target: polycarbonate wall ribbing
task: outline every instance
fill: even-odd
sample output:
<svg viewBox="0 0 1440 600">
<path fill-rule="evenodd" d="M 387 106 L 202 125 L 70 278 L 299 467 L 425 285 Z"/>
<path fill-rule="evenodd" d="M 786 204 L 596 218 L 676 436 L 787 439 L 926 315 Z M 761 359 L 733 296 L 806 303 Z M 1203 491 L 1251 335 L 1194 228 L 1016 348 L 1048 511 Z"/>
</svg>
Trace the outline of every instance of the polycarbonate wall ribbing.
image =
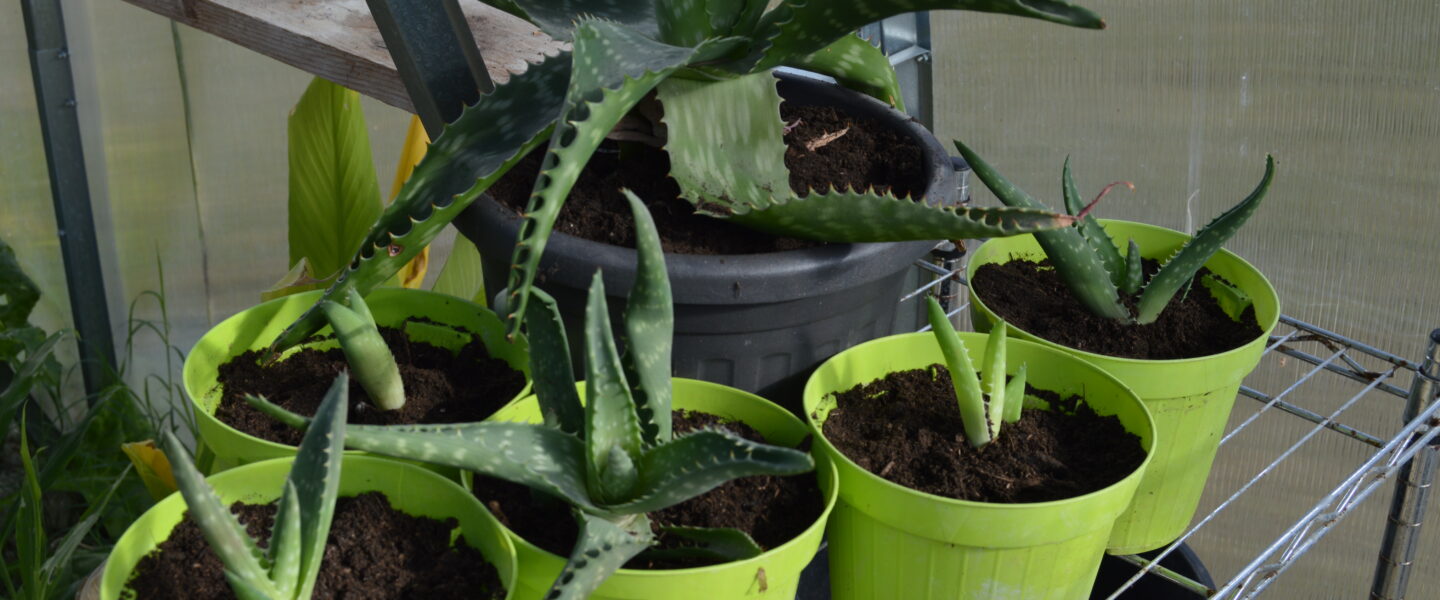
<svg viewBox="0 0 1440 600">
<path fill-rule="evenodd" d="M 1107 17 L 1107 31 L 1077 31 L 1002 16 L 934 14 L 933 21 L 936 132 L 945 140 L 960 138 L 1025 189 L 1058 206 L 1061 167 L 1068 154 L 1082 193 L 1093 194 L 1112 180 L 1133 180 L 1138 191 L 1113 193 L 1100 208 L 1101 214 L 1193 231 L 1247 194 L 1260 178 L 1266 152 L 1278 158 L 1279 172 L 1265 205 L 1229 247 L 1259 267 L 1279 289 L 1285 314 L 1417 360 L 1429 331 L 1440 324 L 1440 278 L 1435 277 L 1440 240 L 1440 6 L 1432 2 L 1353 3 L 1336 0 L 1266 3 L 1198 0 L 1155 2 L 1093 0 L 1082 3 Z M 1325 434 L 1314 441 L 1198 534 L 1192 544 L 1223 583 L 1375 450 L 1345 437 Z M 1341 524 L 1265 594 L 1277 598 L 1365 598 L 1388 506 L 1388 490 Z M 1206 513 L 1313 425 L 1272 410 L 1223 446 L 1200 514 Z M 1425 533 L 1409 597 L 1440 597 L 1440 566 L 1423 564 L 1440 556 L 1440 535 L 1433 521 Z M 1398 429 L 1403 400 L 1365 404 L 1346 415 L 1346 422 L 1386 438 Z M 1282 391 L 1310 366 L 1266 361 L 1246 384 L 1270 395 Z M 1326 415 L 1358 390 L 1340 385 L 1297 389 L 1306 407 Z M 1259 404 L 1241 397 L 1231 427 L 1253 414 Z M 993 202 L 987 191 L 976 189 L 977 202 Z"/>
</svg>

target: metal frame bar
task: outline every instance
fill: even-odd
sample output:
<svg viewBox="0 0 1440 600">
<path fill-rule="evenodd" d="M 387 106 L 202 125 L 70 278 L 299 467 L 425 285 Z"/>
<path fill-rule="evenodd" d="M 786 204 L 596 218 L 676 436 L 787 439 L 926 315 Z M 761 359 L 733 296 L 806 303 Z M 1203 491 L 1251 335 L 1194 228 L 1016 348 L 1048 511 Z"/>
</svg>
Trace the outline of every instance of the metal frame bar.
<svg viewBox="0 0 1440 600">
<path fill-rule="evenodd" d="M 1440 406 L 1440 366 L 1437 362 L 1440 328 L 1432 333 L 1425 360 L 1418 363 L 1282 314 L 1280 322 L 1292 330 L 1271 337 L 1263 354 L 1296 358 L 1313 366 L 1273 396 L 1242 385 L 1240 393 L 1264 404 L 1222 438 L 1222 446 L 1272 408 L 1296 416 L 1315 425 L 1174 542 L 1153 557 L 1119 556 L 1140 570 L 1108 598 L 1113 600 L 1148 573 L 1168 579 L 1204 598 L 1254 598 L 1315 545 L 1317 541 L 1389 479 L 1400 475 L 1393 497 L 1382 551 L 1377 564 L 1371 597 L 1378 600 L 1399 600 L 1404 594 L 1415 556 L 1419 531 L 1431 499 L 1431 488 L 1440 469 Z M 1328 429 L 1377 449 L 1370 458 L 1325 496 L 1244 568 L 1215 590 L 1160 566 L 1160 562 L 1321 432 Z M 1407 399 L 1403 429 L 1386 440 L 1339 422 L 1339 418 L 1349 409 L 1377 392 Z M 961 261 L 949 256 L 936 256 L 914 265 L 934 278 L 902 298 L 901 303 L 925 294 L 937 295 L 953 319 L 969 306 L 963 295 L 941 292 L 952 284 L 966 284 Z M 1365 384 L 1362 389 L 1325 416 L 1285 400 L 1295 391 L 1324 372 Z M 1388 364 L 1384 371 L 1369 370 L 1357 360 L 1361 355 Z M 1409 391 L 1390 382 L 1402 371 L 1413 372 Z M 1330 350 L 1323 357 L 1298 348 L 1310 342 Z"/>
<path fill-rule="evenodd" d="M 481 94 L 491 92 L 494 87 L 467 22 L 456 0 L 366 0 L 382 37 L 411 98 L 413 107 L 431 138 L 437 138 L 446 124 L 456 119 L 467 105 L 475 104 Z"/>
<path fill-rule="evenodd" d="M 39 117 L 72 317 L 79 339 L 80 367 L 88 397 L 93 401 L 99 392 L 116 380 L 116 355 L 96 234 L 77 110 L 77 101 L 60 0 L 22 0 L 21 5 L 29 50 L 29 55 Z"/>
</svg>

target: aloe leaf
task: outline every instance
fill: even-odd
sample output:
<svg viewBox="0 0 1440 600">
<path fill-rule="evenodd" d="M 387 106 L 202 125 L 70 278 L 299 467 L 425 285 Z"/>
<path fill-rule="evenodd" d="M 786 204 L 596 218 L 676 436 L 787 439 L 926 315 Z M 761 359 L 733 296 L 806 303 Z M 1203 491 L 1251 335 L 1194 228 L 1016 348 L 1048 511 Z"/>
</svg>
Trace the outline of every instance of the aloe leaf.
<svg viewBox="0 0 1440 600">
<path fill-rule="evenodd" d="M 397 363 L 387 344 L 381 335 L 364 301 L 355 290 L 351 289 L 348 295 L 349 307 L 327 300 L 322 300 L 319 305 L 330 322 L 349 365 L 358 381 L 378 408 L 382 410 L 397 410 L 404 406 L 405 400 L 403 385 Z"/>
<path fill-rule="evenodd" d="M 792 58 L 810 54 L 865 24 L 908 12 L 950 9 L 1007 14 L 1038 19 L 1071 26 L 1095 29 L 1103 28 L 1106 24 L 1097 15 L 1082 7 L 1054 0 L 858 0 L 851 2 L 841 2 L 821 0 L 784 0 L 763 16 L 756 33 L 764 40 L 762 53 L 754 70 L 766 70 L 787 63 Z"/>
<path fill-rule="evenodd" d="M 1193 236 L 1150 280 L 1143 291 L 1137 304 L 1136 317 L 1139 323 L 1150 323 L 1154 321 L 1179 289 L 1190 281 L 1199 270 L 1240 228 L 1255 213 L 1266 194 L 1274 175 L 1275 163 L 1273 156 L 1267 156 L 1265 173 L 1259 184 L 1246 198 L 1217 217 Z"/>
<path fill-rule="evenodd" d="M 993 324 L 988 337 L 986 352 L 982 367 L 982 380 L 985 392 L 988 396 L 987 419 L 992 439 L 999 435 L 1001 425 L 1010 399 L 1006 396 L 1006 324 L 1002 321 Z"/>
<path fill-rule="evenodd" d="M 658 96 L 665 109 L 664 121 L 668 132 L 667 152 L 671 160 L 672 176 L 681 188 L 683 197 L 702 211 L 721 216 L 740 211 L 743 207 L 772 205 L 777 199 L 790 197 L 789 174 L 784 165 L 785 145 L 779 111 L 781 101 L 774 76 L 768 72 L 744 76 L 721 82 L 703 82 L 671 78 L 659 85 Z"/>
<path fill-rule="evenodd" d="M 967 440 L 975 448 L 980 448 L 989 443 L 991 438 L 981 387 L 972 362 L 963 344 L 940 304 L 932 297 L 927 297 L 927 318 L 944 357 L 951 379 Z"/>
<path fill-rule="evenodd" d="M 1201 278 L 1202 285 L 1208 290 L 1224 312 L 1233 320 L 1239 320 L 1244 311 L 1253 305 L 1253 298 L 1242 289 L 1213 274 Z"/>
<path fill-rule="evenodd" d="M 545 596 L 545 600 L 580 600 L 589 597 L 607 577 L 649 546 L 653 538 L 649 519 L 644 514 L 628 515 L 617 522 L 593 515 L 579 513 L 576 518 L 580 520 L 580 535 L 564 568 Z"/>
<path fill-rule="evenodd" d="M 295 598 L 295 590 L 299 587 L 301 570 L 301 533 L 302 529 L 300 500 L 293 482 L 286 481 L 278 505 L 279 509 L 276 515 L 268 550 L 268 556 L 271 563 L 270 578 L 279 592 L 287 598 Z"/>
<path fill-rule="evenodd" d="M 529 345 L 532 381 L 544 422 L 567 433 L 582 435 L 585 427 L 585 414 L 575 385 L 573 367 L 566 332 L 556 300 L 540 289 L 532 288 L 533 302 L 528 305 L 525 323 Z"/>
<path fill-rule="evenodd" d="M 1116 286 L 1122 286 L 1125 275 L 1125 261 L 1114 242 L 1095 218 L 1087 214 L 1077 221 L 1076 228 L 1098 257 Z M 1068 156 L 1063 167 L 1062 186 L 1066 213 L 1072 216 L 1081 215 L 1086 204 L 1080 196 L 1071 171 Z"/>
<path fill-rule="evenodd" d="M 1124 277 L 1119 286 L 1121 292 L 1127 295 L 1134 295 L 1140 290 L 1143 282 L 1143 258 L 1137 242 L 1133 238 L 1128 241 L 1127 252 L 1125 259 Z"/>
<path fill-rule="evenodd" d="M 449 222 L 530 150 L 543 142 L 563 105 L 565 85 L 571 75 L 571 54 L 564 53 L 530 66 L 526 72 L 518 74 L 467 109 L 434 140 L 395 200 L 381 214 L 341 277 L 327 289 L 324 299 L 343 299 L 352 287 L 363 295 L 388 280 L 430 243 Z M 270 359 L 320 330 L 326 323 L 321 311 L 313 307 L 283 332 L 272 345 L 266 357 Z"/>
<path fill-rule="evenodd" d="M 755 475 L 789 475 L 805 472 L 814 468 L 814 462 L 808 454 L 792 449 L 753 442 L 723 431 L 704 430 L 677 438 L 670 443 L 650 449 L 638 463 L 640 478 L 635 489 L 634 500 L 606 508 L 617 514 L 648 512 L 663 509 L 703 493 L 734 478 Z"/>
<path fill-rule="evenodd" d="M 645 557 L 653 559 L 672 559 L 695 558 L 722 563 L 743 560 L 758 556 L 765 551 L 751 536 L 740 530 L 732 528 L 716 528 L 663 526 L 659 529 L 665 534 L 685 539 L 690 544 L 675 548 L 652 548 L 644 553 Z"/>
<path fill-rule="evenodd" d="M 859 192 L 831 190 L 793 199 L 761 209 L 743 208 L 728 219 L 748 227 L 780 235 L 839 242 L 872 242 L 999 237 L 1050 230 L 1069 225 L 1068 217 L 1041 210 L 1005 207 L 937 207 L 903 198 Z"/>
<path fill-rule="evenodd" d="M 345 445 L 345 426 L 348 409 L 348 377 L 341 373 L 329 389 L 301 442 L 286 481 L 287 492 L 293 488 L 297 502 L 293 504 L 282 504 L 276 523 L 283 523 L 288 519 L 287 510 L 299 509 L 299 572 L 296 598 L 309 598 L 319 572 L 338 494 L 342 455 Z"/>
<path fill-rule="evenodd" d="M 1006 401 L 1004 407 L 1004 422 L 1009 423 L 1015 423 L 1021 418 L 1027 377 L 1027 364 L 1022 364 L 1016 374 L 1012 377 L 1005 387 L 1004 393 Z"/>
<path fill-rule="evenodd" d="M 636 224 L 637 250 L 636 278 L 627 300 L 625 314 L 626 353 L 622 358 L 628 373 L 633 374 L 632 392 L 644 442 L 651 446 L 668 442 L 672 437 L 672 407 L 671 363 L 674 323 L 673 300 L 658 230 L 644 203 L 629 190 L 622 190 L 628 201 Z"/>
<path fill-rule="evenodd" d="M 633 487 L 635 477 L 634 469 L 611 472 L 608 466 L 622 463 L 612 456 L 617 448 L 625 454 L 632 465 L 641 457 L 643 447 L 641 428 L 629 383 L 626 379 L 613 336 L 601 273 L 597 270 L 590 285 L 585 317 L 586 378 L 585 433 L 587 464 L 587 481 L 589 488 L 607 502 L 616 502 L 620 497 L 600 494 L 601 490 Z M 606 481 L 613 477 L 628 477 L 628 481 Z"/>
<path fill-rule="evenodd" d="M 514 4 L 524 11 L 526 19 L 537 25 L 548 35 L 558 40 L 569 41 L 579 36 L 578 31 L 583 21 L 598 18 L 623 24 L 648 38 L 655 39 L 661 34 L 657 19 L 656 0 L 513 0 Z"/>
<path fill-rule="evenodd" d="M 1124 321 L 1130 321 L 1130 313 L 1120 301 L 1118 289 L 1101 259 L 1090 244 L 1076 228 L 1066 228 L 1035 233 L 1035 238 L 1054 265 L 1057 272 L 1079 302 L 1098 316 Z M 1005 206 L 1021 208 L 1044 209 L 1044 205 L 1017 187 L 961 142 L 955 141 L 955 145 L 974 173 Z"/>
<path fill-rule="evenodd" d="M 561 117 L 544 159 L 521 224 L 507 285 L 510 295 L 507 302 L 507 332 L 513 335 L 518 329 L 545 246 L 565 198 L 594 151 L 619 120 L 663 79 L 691 58 L 698 49 L 671 46 L 650 40 L 633 31 L 609 22 L 587 19 L 580 22 L 575 31 L 573 59 L 577 66 L 567 92 Z"/>
<path fill-rule="evenodd" d="M 809 70 L 833 77 L 843 86 L 864 93 L 889 104 L 903 112 L 905 108 L 896 72 L 889 59 L 881 50 L 855 33 L 842 37 L 831 44 L 808 55 L 786 61 L 786 66 Z"/>
<path fill-rule="evenodd" d="M 711 15 L 705 8 L 708 0 L 654 0 L 654 10 L 656 15 L 659 40 L 671 45 L 691 47 L 697 45 L 706 39 L 712 37 L 714 32 Z"/>
<path fill-rule="evenodd" d="M 584 446 L 578 437 L 552 428 L 522 423 L 481 422 L 456 424 L 400 426 L 348 425 L 345 431 L 345 441 L 348 447 L 405 459 L 470 470 L 541 490 L 592 512 L 598 510 L 585 491 Z M 290 426 L 305 429 L 311 420 L 275 405 L 260 397 L 247 396 L 246 401 L 258 410 Z"/>
<path fill-rule="evenodd" d="M 255 582 L 246 579 L 227 568 L 223 571 L 227 581 L 239 600 L 288 600 L 288 596 L 273 596 L 268 594 Z"/>
<path fill-rule="evenodd" d="M 313 79 L 288 117 L 289 181 L 289 230 L 290 266 L 305 258 L 316 277 L 323 279 L 339 272 L 356 252 L 367 231 L 381 214 L 382 206 L 366 124 L 358 93 L 318 77 Z"/>
<path fill-rule="evenodd" d="M 277 599 L 281 597 L 268 578 L 268 567 L 265 563 L 264 554 L 246 532 L 244 528 L 218 497 L 196 468 L 180 442 L 170 430 L 164 430 L 163 435 L 165 449 L 172 466 L 178 488 L 184 498 L 192 518 L 200 528 L 208 544 L 228 571 L 266 597 Z"/>
</svg>

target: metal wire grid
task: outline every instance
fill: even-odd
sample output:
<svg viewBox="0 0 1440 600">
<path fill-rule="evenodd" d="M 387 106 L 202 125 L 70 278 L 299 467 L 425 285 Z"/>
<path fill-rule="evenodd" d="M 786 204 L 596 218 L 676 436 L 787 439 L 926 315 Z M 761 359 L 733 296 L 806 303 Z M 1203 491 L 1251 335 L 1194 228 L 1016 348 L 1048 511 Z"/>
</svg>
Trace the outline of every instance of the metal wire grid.
<svg viewBox="0 0 1440 600">
<path fill-rule="evenodd" d="M 1440 434 L 1440 402 L 1435 402 L 1435 340 L 1424 364 L 1418 363 L 1284 315 L 1261 358 L 1292 357 L 1312 366 L 1277 394 L 1269 395 L 1245 385 L 1239 392 L 1263 405 L 1222 438 L 1221 447 L 1262 416 L 1275 410 L 1307 421 L 1315 425 L 1210 512 L 1197 518 L 1190 529 L 1151 559 L 1138 556 L 1120 556 L 1140 569 L 1107 599 L 1114 600 L 1148 573 L 1168 579 L 1204 597 L 1238 599 L 1255 597 L 1302 556 L 1358 505 L 1403 470 L 1410 479 L 1408 464 L 1419 455 L 1425 465 L 1417 476 L 1422 481 L 1404 481 L 1420 498 L 1407 498 L 1405 487 L 1396 494 L 1385 542 L 1387 547 L 1377 567 L 1374 598 L 1402 597 L 1414 549 L 1414 539 L 1425 511 L 1425 495 L 1435 471 L 1435 443 Z M 1235 575 L 1215 590 L 1158 564 L 1324 430 L 1343 435 L 1377 449 L 1372 455 Z M 936 295 L 953 319 L 970 306 L 961 289 L 965 282 L 962 253 L 943 243 L 932 255 L 932 261 L 916 261 L 916 266 L 934 277 L 902 298 L 901 303 L 929 294 Z M 1395 434 L 1385 439 L 1342 423 L 1338 419 L 1361 400 L 1378 393 L 1408 399 L 1407 423 Z M 1320 414 L 1289 401 L 1290 394 L 1318 376 L 1341 377 L 1363 383 L 1364 387 L 1328 414 Z M 1379 371 L 1364 367 L 1358 357 L 1371 357 L 1389 366 Z M 1407 371 L 1411 378 L 1408 390 L 1396 384 Z M 1401 581 L 1398 591 L 1388 582 Z"/>
</svg>

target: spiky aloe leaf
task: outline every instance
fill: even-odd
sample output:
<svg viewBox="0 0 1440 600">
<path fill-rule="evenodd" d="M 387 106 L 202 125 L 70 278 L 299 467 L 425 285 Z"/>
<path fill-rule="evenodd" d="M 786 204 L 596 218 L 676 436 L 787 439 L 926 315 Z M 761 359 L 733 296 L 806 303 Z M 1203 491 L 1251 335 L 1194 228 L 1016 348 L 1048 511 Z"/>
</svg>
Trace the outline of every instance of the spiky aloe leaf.
<svg viewBox="0 0 1440 600">
<path fill-rule="evenodd" d="M 1128 310 L 1120 301 L 1118 289 L 1102 261 L 1079 231 L 1071 228 L 1036 233 L 1035 237 L 1060 276 L 1077 300 L 1091 312 L 1099 316 L 1125 321 L 1131 318 Z M 955 141 L 955 145 L 974 173 L 1006 206 L 1036 209 L 1045 209 L 1044 205 L 1013 184 L 961 142 Z"/>
<path fill-rule="evenodd" d="M 992 439 L 998 436 L 1010 398 L 1006 394 L 1006 324 L 1002 321 L 992 325 L 988 338 L 985 357 L 982 366 L 982 379 L 984 390 L 988 397 L 987 419 Z"/>
<path fill-rule="evenodd" d="M 1274 174 L 1275 162 L 1272 156 L 1267 155 L 1265 172 L 1261 181 L 1249 196 L 1217 217 L 1193 236 L 1150 280 L 1143 291 L 1136 307 L 1136 321 L 1143 324 L 1153 322 L 1180 288 L 1187 285 L 1198 271 L 1239 229 L 1255 212 L 1265 196 Z"/>
<path fill-rule="evenodd" d="M 884 52 L 855 33 L 842 37 L 831 44 L 808 55 L 786 61 L 787 66 L 818 72 L 832 77 L 843 86 L 867 94 L 891 105 L 901 112 L 905 110 L 903 100 L 895 70 Z"/>
<path fill-rule="evenodd" d="M 1140 290 L 1143 282 L 1143 258 L 1138 244 L 1133 238 L 1128 241 L 1124 270 L 1124 277 L 1119 286 L 1120 291 L 1128 295 L 1134 295 Z"/>
<path fill-rule="evenodd" d="M 276 563 L 275 569 L 296 569 L 296 598 L 309 598 L 318 576 L 338 494 L 348 402 L 348 377 L 342 372 L 329 389 L 299 446 L 286 482 L 286 486 L 276 518 L 277 530 L 273 535 L 281 536 L 280 546 L 291 544 L 287 537 L 298 536 L 298 565 L 293 567 Z M 298 530 L 289 528 L 293 521 L 288 512 L 298 510 Z M 285 497 L 293 495 L 296 501 L 292 502 Z"/>
<path fill-rule="evenodd" d="M 850 191 L 832 190 L 792 199 L 761 209 L 740 210 L 728 219 L 751 228 L 782 235 L 829 241 L 852 242 L 872 242 L 999 237 L 1051 230 L 1068 226 L 1071 222 L 1068 217 L 1040 210 L 1004 207 L 937 207 L 905 198 Z"/>
<path fill-rule="evenodd" d="M 564 90 L 571 73 L 571 54 L 566 52 L 529 67 L 467 109 L 435 139 L 401 191 L 366 236 L 359 252 L 338 280 L 327 289 L 324 299 L 343 299 L 351 288 L 363 294 L 388 280 L 433 240 L 449 222 L 530 150 L 543 141 L 563 106 Z M 318 308 L 311 308 L 281 334 L 267 352 L 267 359 L 311 336 L 325 325 L 324 316 Z"/>
<path fill-rule="evenodd" d="M 239 600 L 280 600 L 281 597 L 268 595 L 258 586 L 227 568 L 224 572 L 225 577 L 232 590 L 236 595 Z"/>
<path fill-rule="evenodd" d="M 714 32 L 711 15 L 706 9 L 708 4 L 707 0 L 654 0 L 654 6 L 658 28 L 658 39 L 670 45 L 692 47 L 713 36 Z"/>
<path fill-rule="evenodd" d="M 1202 285 L 1211 292 L 1211 296 L 1215 299 L 1223 311 L 1233 320 L 1239 320 L 1244 311 L 1253 305 L 1253 298 L 1241 288 L 1230 283 L 1212 273 L 1201 279 Z"/>
<path fill-rule="evenodd" d="M 1038 19 L 1083 28 L 1099 29 L 1105 26 L 1104 21 L 1087 9 L 1056 0 L 859 0 L 844 2 L 821 0 L 784 0 L 763 16 L 756 34 L 763 39 L 762 51 L 754 70 L 766 70 L 787 63 L 791 58 L 810 54 L 868 23 L 908 12 L 950 9 L 1007 14 Z"/>
<path fill-rule="evenodd" d="M 605 492 L 622 489 L 627 491 L 633 487 L 636 477 L 633 466 L 641 457 L 644 445 L 639 421 L 629 383 L 626 379 L 613 336 L 601 273 L 597 270 L 590 285 L 585 317 L 586 378 L 585 435 L 587 466 L 586 472 L 589 489 L 604 502 L 615 502 L 626 495 L 611 495 Z M 613 455 L 617 449 L 627 455 L 624 461 Z M 614 471 L 608 468 L 613 465 L 630 467 Z"/>
<path fill-rule="evenodd" d="M 784 165 L 785 145 L 779 111 L 781 99 L 776 89 L 776 79 L 769 73 L 759 73 L 719 82 L 702 82 L 671 78 L 659 85 L 658 96 L 665 109 L 664 121 L 668 132 L 667 152 L 671 158 L 672 176 L 681 187 L 683 197 L 703 212 L 721 216 L 736 212 L 740 206 L 768 206 L 778 198 L 790 198 L 789 175 Z"/>
<path fill-rule="evenodd" d="M 1076 228 L 1099 259 L 1117 287 L 1122 287 L 1126 275 L 1124 258 L 1120 256 L 1118 248 L 1096 219 L 1091 215 L 1085 215 L 1077 221 Z M 1079 193 L 1071 172 L 1069 157 L 1067 157 L 1063 167 L 1062 184 L 1063 196 L 1066 213 L 1072 216 L 1080 215 L 1083 211 L 1085 203 Z"/>
<path fill-rule="evenodd" d="M 671 363 L 674 323 L 672 294 L 657 228 L 644 203 L 629 190 L 622 190 L 628 201 L 636 224 L 637 250 L 636 278 L 627 300 L 625 311 L 626 352 L 622 358 L 627 373 L 631 375 L 631 389 L 644 442 L 651 446 L 668 442 L 672 437 L 672 407 Z"/>
<path fill-rule="evenodd" d="M 579 174 L 604 137 L 624 115 L 660 81 L 694 56 L 698 49 L 672 46 L 656 42 L 634 31 L 610 22 L 586 19 L 577 24 L 574 40 L 574 60 L 576 67 L 566 95 L 562 115 L 547 152 L 521 224 L 507 287 L 511 293 L 508 301 L 507 330 L 511 335 L 518 330 L 542 253 L 562 205 Z"/>
<path fill-rule="evenodd" d="M 734 478 L 755 475 L 787 475 L 805 472 L 814 468 L 814 463 L 809 455 L 797 450 L 756 443 L 724 431 L 704 430 L 677 438 L 670 443 L 648 450 L 638 464 L 640 476 L 632 501 L 606 508 L 616 514 L 638 513 L 659 510 L 696 496 Z"/>
<path fill-rule="evenodd" d="M 547 34 L 556 39 L 568 41 L 575 37 L 582 21 L 592 18 L 599 18 L 623 24 L 648 38 L 655 39 L 660 33 L 656 12 L 656 0 L 513 0 L 514 4 L 525 12 L 525 18 L 538 26 Z"/>
<path fill-rule="evenodd" d="M 649 519 L 643 514 L 629 515 L 616 520 L 578 512 L 577 518 L 580 522 L 580 535 L 566 565 L 544 598 L 548 600 L 578 600 L 586 598 L 611 574 L 649 546 L 653 538 Z"/>
<path fill-rule="evenodd" d="M 346 296 L 348 306 L 327 300 L 320 300 L 319 305 L 333 329 L 348 363 L 358 381 L 378 408 L 382 410 L 398 410 L 405 404 L 405 395 L 403 385 L 397 363 L 387 344 L 381 335 L 364 300 L 356 290 L 350 289 Z"/>
<path fill-rule="evenodd" d="M 195 467 L 180 441 L 168 430 L 164 430 L 163 435 L 165 449 L 173 468 L 177 484 L 193 519 L 200 528 L 208 544 L 225 566 L 238 579 L 247 584 L 268 599 L 278 599 L 282 597 L 270 580 L 264 553 L 248 535 L 237 519 L 222 502 Z"/>
<path fill-rule="evenodd" d="M 294 598 L 296 590 L 300 583 L 301 565 L 301 533 L 302 528 L 300 503 L 298 495 L 292 482 L 286 480 L 278 505 L 279 509 L 277 513 L 267 551 L 271 565 L 270 578 L 278 590 L 287 598 Z"/>
<path fill-rule="evenodd" d="M 967 440 L 976 449 L 990 443 L 991 436 L 979 380 L 976 375 L 971 359 L 940 304 L 932 297 L 927 297 L 927 318 L 944 357 L 951 379 Z"/>
<path fill-rule="evenodd" d="M 444 425 L 395 426 L 350 425 L 346 427 L 345 440 L 347 447 L 405 459 L 470 470 L 537 489 L 591 512 L 601 510 L 590 499 L 585 485 L 584 444 L 576 437 L 552 428 L 520 423 L 482 422 Z M 258 397 L 249 396 L 245 399 L 257 409 L 291 426 L 304 427 L 309 419 L 286 410 Z"/>
<path fill-rule="evenodd" d="M 1027 364 L 1022 364 L 1017 372 L 1005 387 L 1004 395 L 1006 399 L 1004 409 L 1004 422 L 1009 423 L 1015 423 L 1021 418 L 1024 401 L 1024 395 L 1027 376 Z"/>
<path fill-rule="evenodd" d="M 721 563 L 748 559 L 762 554 L 765 550 L 750 536 L 741 530 L 730 528 L 716 528 L 663 526 L 659 529 L 665 534 L 685 539 L 689 542 L 683 547 L 658 549 L 652 548 L 644 553 L 646 558 L 660 559 L 696 558 Z"/>
<path fill-rule="evenodd" d="M 585 426 L 585 416 L 574 381 L 574 374 L 567 336 L 560 312 L 554 298 L 537 288 L 532 288 L 533 302 L 528 305 L 525 324 L 529 343 L 531 372 L 534 389 L 545 423 L 567 433 L 581 436 Z"/>
</svg>

